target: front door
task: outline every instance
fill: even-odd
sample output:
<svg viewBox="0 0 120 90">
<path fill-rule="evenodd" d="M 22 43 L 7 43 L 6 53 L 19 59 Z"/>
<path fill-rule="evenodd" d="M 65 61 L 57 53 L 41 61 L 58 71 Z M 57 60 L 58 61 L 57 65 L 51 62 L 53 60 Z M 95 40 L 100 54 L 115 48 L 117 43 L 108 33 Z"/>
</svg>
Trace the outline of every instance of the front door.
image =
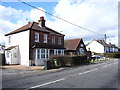
<svg viewBox="0 0 120 90">
<path fill-rule="evenodd" d="M 15 48 L 11 50 L 11 64 L 19 64 L 18 53 L 18 52 L 16 48 Z"/>
</svg>

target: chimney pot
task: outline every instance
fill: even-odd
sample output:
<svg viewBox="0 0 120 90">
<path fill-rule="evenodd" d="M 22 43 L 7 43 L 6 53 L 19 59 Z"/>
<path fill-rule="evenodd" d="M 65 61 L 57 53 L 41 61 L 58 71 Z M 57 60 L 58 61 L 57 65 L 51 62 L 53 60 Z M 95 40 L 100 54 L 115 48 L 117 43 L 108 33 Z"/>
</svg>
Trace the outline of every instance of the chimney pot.
<svg viewBox="0 0 120 90">
<path fill-rule="evenodd" d="M 43 15 L 42 17 L 41 15 L 40 20 L 38 20 L 39 24 L 41 27 L 45 27 L 45 21 Z"/>
<path fill-rule="evenodd" d="M 40 16 L 40 20 L 44 20 L 44 19 L 43 15 L 41 18 Z"/>
</svg>

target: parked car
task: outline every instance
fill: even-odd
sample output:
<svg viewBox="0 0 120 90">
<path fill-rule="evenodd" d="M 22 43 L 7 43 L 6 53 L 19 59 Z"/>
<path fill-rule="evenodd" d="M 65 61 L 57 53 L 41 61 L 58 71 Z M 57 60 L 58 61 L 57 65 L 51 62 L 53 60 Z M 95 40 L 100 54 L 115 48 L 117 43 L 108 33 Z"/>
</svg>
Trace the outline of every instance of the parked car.
<svg viewBox="0 0 120 90">
<path fill-rule="evenodd" d="M 92 57 L 90 57 L 94 60 L 96 60 L 103 59 L 103 57 L 98 55 L 92 55 Z"/>
</svg>

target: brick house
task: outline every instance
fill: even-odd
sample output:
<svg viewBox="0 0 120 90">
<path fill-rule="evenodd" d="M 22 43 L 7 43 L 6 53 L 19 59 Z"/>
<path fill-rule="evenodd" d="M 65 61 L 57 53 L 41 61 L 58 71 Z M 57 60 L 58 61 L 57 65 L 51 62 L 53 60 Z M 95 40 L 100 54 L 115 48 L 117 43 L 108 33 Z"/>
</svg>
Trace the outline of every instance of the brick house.
<svg viewBox="0 0 120 90">
<path fill-rule="evenodd" d="M 82 38 L 78 39 L 73 39 L 65 40 L 64 43 L 65 49 L 66 47 L 65 54 L 70 55 L 86 55 L 87 53 L 86 47 L 84 43 Z"/>
<path fill-rule="evenodd" d="M 40 65 L 44 65 L 44 61 L 47 60 L 49 60 L 49 57 L 52 55 L 64 55 L 64 35 L 50 28 L 46 27 L 45 22 L 45 21 L 44 17 L 40 17 L 40 21 L 39 19 L 38 22 L 30 22 L 27 24 L 9 33 L 5 34 L 6 38 L 6 42 L 5 43 L 6 47 L 5 50 L 6 64 L 17 64 L 29 66 L 32 65 L 36 65 L 36 66 Z"/>
</svg>

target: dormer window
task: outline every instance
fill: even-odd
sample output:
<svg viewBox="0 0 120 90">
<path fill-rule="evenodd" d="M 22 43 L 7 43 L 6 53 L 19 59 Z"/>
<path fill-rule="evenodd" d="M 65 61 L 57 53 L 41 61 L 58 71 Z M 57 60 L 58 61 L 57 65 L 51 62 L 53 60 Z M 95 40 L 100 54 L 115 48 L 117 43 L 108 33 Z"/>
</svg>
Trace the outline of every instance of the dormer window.
<svg viewBox="0 0 120 90">
<path fill-rule="evenodd" d="M 39 42 L 39 33 L 35 32 L 35 42 Z"/>
</svg>

